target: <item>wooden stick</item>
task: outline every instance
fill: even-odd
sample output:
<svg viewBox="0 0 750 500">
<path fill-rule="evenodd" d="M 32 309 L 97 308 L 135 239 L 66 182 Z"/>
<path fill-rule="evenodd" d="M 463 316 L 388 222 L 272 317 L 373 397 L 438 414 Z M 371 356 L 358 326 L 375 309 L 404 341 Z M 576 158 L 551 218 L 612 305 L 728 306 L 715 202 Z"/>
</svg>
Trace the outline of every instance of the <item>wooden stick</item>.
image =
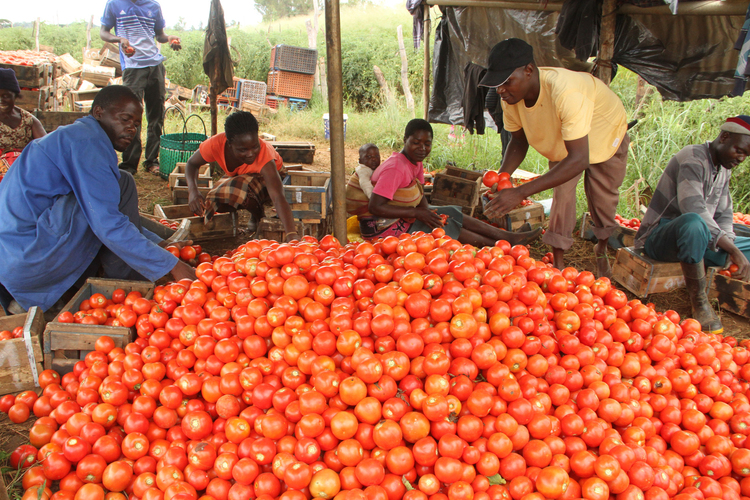
<svg viewBox="0 0 750 500">
<path fill-rule="evenodd" d="M 39 52 L 40 48 L 39 43 L 40 20 L 40 18 L 39 17 L 38 17 L 35 22 L 34 30 L 35 32 L 35 42 L 36 52 Z"/>
<path fill-rule="evenodd" d="M 86 45 L 86 49 L 90 49 L 91 47 L 91 31 L 93 24 L 93 20 L 94 16 L 92 14 L 87 25 L 86 34 L 87 41 Z"/>
<path fill-rule="evenodd" d="M 388 105 L 392 105 L 394 102 L 394 98 L 392 93 L 382 72 L 378 66 L 374 64 L 373 69 L 376 79 L 385 95 Z"/>
<path fill-rule="evenodd" d="M 410 90 L 408 75 L 408 59 L 407 57 L 403 39 L 402 27 L 400 24 L 397 28 L 397 34 L 399 46 L 399 52 L 401 60 L 401 81 L 406 101 L 407 108 L 411 113 L 411 117 L 415 118 L 414 100 Z"/>
<path fill-rule="evenodd" d="M 430 74 L 431 70 L 430 57 L 430 35 L 431 31 L 430 10 L 430 6 L 426 3 L 424 6 L 424 22 L 423 26 L 424 42 L 424 57 L 423 80 L 424 119 L 429 120 L 430 87 Z"/>
<path fill-rule="evenodd" d="M 597 72 L 596 76 L 609 86 L 612 75 L 612 59 L 614 52 L 614 40 L 617 0 L 604 0 L 602 7 L 602 13 L 599 39 L 600 43 L 597 59 Z"/>
</svg>

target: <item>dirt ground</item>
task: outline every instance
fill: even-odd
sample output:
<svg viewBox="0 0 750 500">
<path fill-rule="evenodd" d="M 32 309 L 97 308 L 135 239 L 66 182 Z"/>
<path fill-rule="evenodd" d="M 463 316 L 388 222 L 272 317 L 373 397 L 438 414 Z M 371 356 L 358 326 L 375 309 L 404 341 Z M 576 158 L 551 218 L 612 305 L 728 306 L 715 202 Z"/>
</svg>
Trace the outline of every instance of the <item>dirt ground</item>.
<svg viewBox="0 0 750 500">
<path fill-rule="evenodd" d="M 171 204 L 168 184 L 160 178 L 140 171 L 136 176 L 136 183 L 139 191 L 141 211 L 152 213 L 155 202 Z M 690 305 L 686 290 L 680 289 L 669 293 L 653 294 L 647 300 L 653 302 L 658 311 L 675 310 L 683 317 L 690 317 Z M 574 245 L 566 255 L 566 264 L 580 270 L 595 272 L 596 264 L 593 252 L 593 244 L 576 237 Z M 237 238 L 220 240 L 202 246 L 212 254 L 221 254 L 244 243 L 249 240 L 245 226 L 247 222 L 247 213 L 241 211 L 239 219 L 239 234 Z M 725 330 L 725 335 L 731 335 L 740 338 L 750 338 L 750 319 L 720 310 L 717 305 L 716 310 L 720 314 Z M 330 171 L 330 151 L 328 143 L 317 144 L 313 164 L 304 166 L 317 171 Z M 347 171 L 351 172 L 357 163 L 359 152 L 351 147 L 345 151 Z M 539 242 L 531 246 L 532 256 L 538 259 L 551 250 Z M 610 249 L 610 263 L 614 263 L 616 251 Z M 630 299 L 637 298 L 626 290 Z"/>
</svg>

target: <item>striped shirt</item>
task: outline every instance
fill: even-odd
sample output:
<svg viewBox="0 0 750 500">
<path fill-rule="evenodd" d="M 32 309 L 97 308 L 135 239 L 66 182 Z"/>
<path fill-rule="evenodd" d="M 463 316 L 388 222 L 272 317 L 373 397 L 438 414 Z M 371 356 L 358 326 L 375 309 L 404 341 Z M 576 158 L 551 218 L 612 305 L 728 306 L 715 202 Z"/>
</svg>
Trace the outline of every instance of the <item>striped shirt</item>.
<svg viewBox="0 0 750 500">
<path fill-rule="evenodd" d="M 710 249 L 716 251 L 719 239 L 725 235 L 734 241 L 735 235 L 733 229 L 733 204 L 729 190 L 729 184 L 731 177 L 731 170 L 713 164 L 708 143 L 688 146 L 677 153 L 669 162 L 660 179 L 636 237 L 635 246 L 639 248 L 644 246 L 647 238 L 653 229 L 657 227 L 661 219 L 672 220 L 685 213 L 696 213 L 705 221 L 711 234 Z"/>
<path fill-rule="evenodd" d="M 120 57 L 122 69 L 151 67 L 162 63 L 166 58 L 160 53 L 155 40 L 156 32 L 164 29 L 165 25 L 160 6 L 155 0 L 108 0 L 101 20 L 102 26 L 109 30 L 114 27 L 116 35 L 127 39 L 136 52 L 133 56 L 127 57 L 120 50 Z"/>
</svg>

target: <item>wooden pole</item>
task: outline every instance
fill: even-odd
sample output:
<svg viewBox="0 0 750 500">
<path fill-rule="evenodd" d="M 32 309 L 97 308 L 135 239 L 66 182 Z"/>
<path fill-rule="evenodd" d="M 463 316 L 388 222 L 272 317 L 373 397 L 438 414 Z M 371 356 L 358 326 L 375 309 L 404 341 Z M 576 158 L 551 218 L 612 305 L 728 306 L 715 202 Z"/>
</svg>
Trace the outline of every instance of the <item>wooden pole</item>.
<svg viewBox="0 0 750 500">
<path fill-rule="evenodd" d="M 430 75 L 431 71 L 430 56 L 430 35 L 431 31 L 430 8 L 429 4 L 424 4 L 424 23 L 423 27 L 424 39 L 424 58 L 423 81 L 424 119 L 429 121 L 430 88 Z"/>
<path fill-rule="evenodd" d="M 86 32 L 87 43 L 86 44 L 86 48 L 89 49 L 91 48 L 91 31 L 93 24 L 93 20 L 94 16 L 92 14 L 87 25 Z"/>
<path fill-rule="evenodd" d="M 597 59 L 597 72 L 596 76 L 609 86 L 612 75 L 612 59 L 614 52 L 615 24 L 616 18 L 617 0 L 604 0 L 602 7 L 602 13 L 599 39 L 600 43 Z"/>
<path fill-rule="evenodd" d="M 217 122 L 218 112 L 217 98 L 218 96 L 216 92 L 215 87 L 211 84 L 209 94 L 210 98 L 211 130 L 211 136 L 217 135 L 218 131 L 218 126 Z M 214 74 L 213 81 L 218 81 L 220 69 L 218 64 L 214 64 Z"/>
<path fill-rule="evenodd" d="M 39 17 L 38 17 L 35 22 L 34 33 L 35 31 L 35 49 L 38 53 L 40 49 L 39 42 L 40 20 L 40 18 Z"/>
<path fill-rule="evenodd" d="M 319 58 L 317 67 L 320 73 L 321 94 L 322 94 L 324 100 L 328 100 L 328 88 L 327 79 L 326 66 L 325 62 L 323 58 Z"/>
<path fill-rule="evenodd" d="M 376 79 L 381 89 L 384 93 L 386 98 L 386 102 L 390 105 L 394 104 L 394 98 L 392 93 L 382 72 L 378 66 L 374 64 L 373 68 Z M 412 112 L 413 110 L 413 101 L 412 103 Z"/>
<path fill-rule="evenodd" d="M 403 39 L 402 27 L 400 24 L 397 28 L 397 34 L 399 46 L 399 52 L 401 60 L 401 81 L 406 101 L 407 107 L 411 114 L 412 119 L 415 117 L 414 100 L 410 88 L 408 76 L 408 59 L 407 57 Z"/>
<path fill-rule="evenodd" d="M 339 0 L 325 0 L 325 13 L 327 64 L 327 73 L 329 96 L 330 136 L 331 156 L 331 176 L 333 200 L 333 235 L 344 245 L 347 241 L 347 231 L 346 222 L 347 216 L 345 202 L 346 178 L 344 148 L 343 93 L 343 83 L 341 53 L 341 33 Z"/>
<path fill-rule="evenodd" d="M 313 28 L 313 24 L 309 18 L 306 22 L 306 26 L 308 38 L 308 47 L 311 49 L 316 49 L 317 45 L 317 31 Z M 322 94 L 321 81 L 320 72 L 316 63 L 316 67 L 314 75 L 314 85 L 317 90 Z"/>
</svg>

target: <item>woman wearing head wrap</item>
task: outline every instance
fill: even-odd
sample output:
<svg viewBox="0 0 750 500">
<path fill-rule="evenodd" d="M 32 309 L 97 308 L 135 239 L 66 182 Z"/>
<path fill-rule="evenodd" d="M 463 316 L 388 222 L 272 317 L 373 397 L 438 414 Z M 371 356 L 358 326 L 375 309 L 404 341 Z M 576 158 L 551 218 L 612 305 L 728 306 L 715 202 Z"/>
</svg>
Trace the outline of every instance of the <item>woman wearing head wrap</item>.
<svg viewBox="0 0 750 500">
<path fill-rule="evenodd" d="M 40 121 L 27 111 L 15 106 L 15 102 L 21 91 L 14 71 L 10 69 L 0 68 L 0 179 L 25 147 L 34 139 L 43 137 L 46 133 Z"/>
</svg>

